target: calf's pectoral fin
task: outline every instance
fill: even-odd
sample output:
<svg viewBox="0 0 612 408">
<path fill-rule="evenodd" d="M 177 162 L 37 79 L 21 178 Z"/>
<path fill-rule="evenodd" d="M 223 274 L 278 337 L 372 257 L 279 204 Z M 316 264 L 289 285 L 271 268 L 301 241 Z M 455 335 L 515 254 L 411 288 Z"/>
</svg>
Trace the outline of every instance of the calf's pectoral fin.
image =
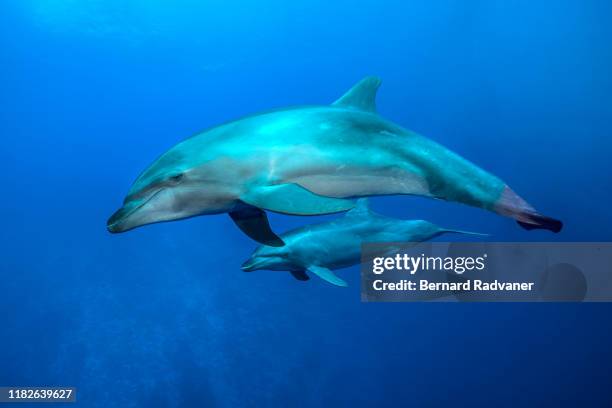
<svg viewBox="0 0 612 408">
<path fill-rule="evenodd" d="M 289 272 L 291 273 L 291 275 L 296 279 L 300 281 L 307 281 L 310 279 L 309 277 L 304 270 L 293 270 Z"/>
<path fill-rule="evenodd" d="M 314 265 L 310 265 L 307 270 L 315 274 L 320 278 L 332 284 L 337 286 L 344 287 L 348 286 L 347 282 L 335 275 L 330 269 L 323 267 Z"/>
<path fill-rule="evenodd" d="M 237 226 L 247 235 L 254 240 L 265 245 L 279 247 L 284 245 L 283 240 L 273 232 L 269 224 L 266 213 L 262 210 L 258 208 L 250 206 L 244 206 L 228 213 Z"/>
<path fill-rule="evenodd" d="M 259 186 L 252 187 L 240 197 L 242 201 L 252 206 L 284 214 L 293 215 L 311 215 L 328 214 L 346 211 L 354 208 L 354 203 L 350 200 L 321 196 L 314 193 L 297 184 L 291 183 L 273 185 Z"/>
</svg>

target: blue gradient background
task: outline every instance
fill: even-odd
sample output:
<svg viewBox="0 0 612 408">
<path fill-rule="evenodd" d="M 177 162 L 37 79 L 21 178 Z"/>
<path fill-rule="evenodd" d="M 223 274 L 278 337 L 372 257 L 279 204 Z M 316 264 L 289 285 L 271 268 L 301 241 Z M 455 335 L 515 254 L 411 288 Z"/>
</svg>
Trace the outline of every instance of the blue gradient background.
<svg viewBox="0 0 612 408">
<path fill-rule="evenodd" d="M 564 220 L 567 226 L 560 235 L 519 229 L 513 221 L 460 205 L 407 197 L 378 198 L 372 203 L 377 211 L 404 218 L 424 218 L 445 226 L 491 233 L 493 240 L 610 241 L 612 229 L 610 213 L 612 88 L 612 3 L 605 1 L 321 1 L 226 1 L 4 0 L 0 6 L 0 215 L 0 385 L 77 385 L 80 407 L 415 406 L 611 406 L 611 306 L 606 304 L 360 304 L 358 268 L 339 272 L 351 285 L 344 290 L 314 279 L 305 284 L 279 272 L 242 273 L 238 267 L 255 246 L 223 215 L 149 226 L 119 236 L 106 233 L 105 222 L 140 171 L 174 143 L 210 125 L 271 107 L 332 102 L 362 76 L 373 73 L 384 78 L 377 102 L 382 115 L 442 143 L 506 180 L 514 189 L 544 213 Z M 279 231 L 316 220 L 272 215 L 273 227 Z"/>
</svg>

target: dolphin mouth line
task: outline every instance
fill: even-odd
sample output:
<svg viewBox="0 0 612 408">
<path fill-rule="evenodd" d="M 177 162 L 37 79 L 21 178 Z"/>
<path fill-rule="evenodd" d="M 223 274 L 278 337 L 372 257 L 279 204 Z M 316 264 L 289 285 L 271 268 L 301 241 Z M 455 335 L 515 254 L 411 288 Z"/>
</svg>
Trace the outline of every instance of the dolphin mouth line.
<svg viewBox="0 0 612 408">
<path fill-rule="evenodd" d="M 261 260 L 252 264 L 243 264 L 241 267 L 242 270 L 248 272 L 254 270 L 252 269 L 266 262 L 264 261 L 266 260 Z"/>
<path fill-rule="evenodd" d="M 136 207 L 131 210 L 126 214 L 124 215 L 119 219 L 115 221 L 111 224 L 106 226 L 109 230 L 130 216 L 149 202 L 158 194 L 162 191 L 163 191 L 163 189 L 159 189 L 154 193 L 147 199 Z"/>
</svg>

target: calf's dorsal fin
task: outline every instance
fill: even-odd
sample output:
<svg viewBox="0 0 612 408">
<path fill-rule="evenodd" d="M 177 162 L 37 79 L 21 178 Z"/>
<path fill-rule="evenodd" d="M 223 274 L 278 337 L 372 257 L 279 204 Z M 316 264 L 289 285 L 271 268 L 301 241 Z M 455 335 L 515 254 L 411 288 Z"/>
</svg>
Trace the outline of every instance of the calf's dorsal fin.
<svg viewBox="0 0 612 408">
<path fill-rule="evenodd" d="M 361 198 L 356 201 L 354 208 L 347 212 L 345 216 L 358 217 L 367 216 L 371 214 L 371 211 L 369 207 L 369 200 L 366 198 Z"/>
<path fill-rule="evenodd" d="M 322 279 L 334 285 L 344 287 L 348 286 L 347 282 L 335 275 L 330 269 L 321 266 L 311 265 L 306 269 L 313 273 Z"/>
<path fill-rule="evenodd" d="M 251 206 L 284 214 L 295 215 L 313 215 L 328 214 L 346 211 L 354 208 L 354 203 L 349 200 L 318 195 L 297 184 L 291 183 L 272 185 L 254 186 L 240 196 L 240 199 Z"/>
<path fill-rule="evenodd" d="M 381 79 L 374 76 L 369 76 L 364 78 L 350 89 L 341 97 L 332 104 L 333 106 L 348 107 L 361 110 L 376 113 L 376 104 L 375 100 L 377 91 L 381 83 Z"/>
</svg>

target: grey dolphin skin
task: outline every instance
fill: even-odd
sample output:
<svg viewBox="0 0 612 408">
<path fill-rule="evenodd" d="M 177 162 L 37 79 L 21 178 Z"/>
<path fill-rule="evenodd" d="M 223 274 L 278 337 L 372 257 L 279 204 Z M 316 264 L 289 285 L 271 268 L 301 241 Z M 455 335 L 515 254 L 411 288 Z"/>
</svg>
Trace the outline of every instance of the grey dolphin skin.
<svg viewBox="0 0 612 408">
<path fill-rule="evenodd" d="M 284 243 L 270 228 L 264 210 L 293 215 L 312 215 L 342 212 L 353 208 L 352 198 L 383 195 L 419 195 L 467 204 L 513 218 L 526 229 L 544 228 L 557 232 L 562 228 L 562 222 L 541 215 L 508 187 L 503 181 L 435 142 L 382 118 L 375 112 L 375 96 L 381 81 L 375 77 L 366 77 L 333 104 L 326 106 L 309 106 L 276 110 L 247 117 L 209 129 L 177 144 L 152 163 L 134 182 L 125 199 L 122 207 L 111 216 L 107 223 L 109 232 L 120 233 L 147 224 L 209 214 L 228 213 L 241 230 L 259 243 L 280 247 Z"/>
<path fill-rule="evenodd" d="M 369 210 L 366 199 L 361 198 L 355 207 L 343 217 L 329 222 L 301 227 L 280 236 L 286 244 L 282 247 L 260 246 L 242 266 L 242 270 L 248 272 L 259 270 L 289 271 L 297 280 L 308 280 L 307 270 L 324 280 L 338 286 L 347 286 L 346 282 L 334 274 L 332 270 L 348 267 L 360 263 L 362 243 L 375 242 L 423 242 L 446 233 L 457 233 L 483 236 L 483 234 L 441 228 L 429 222 L 421 220 L 400 220 L 379 215 Z"/>
</svg>

